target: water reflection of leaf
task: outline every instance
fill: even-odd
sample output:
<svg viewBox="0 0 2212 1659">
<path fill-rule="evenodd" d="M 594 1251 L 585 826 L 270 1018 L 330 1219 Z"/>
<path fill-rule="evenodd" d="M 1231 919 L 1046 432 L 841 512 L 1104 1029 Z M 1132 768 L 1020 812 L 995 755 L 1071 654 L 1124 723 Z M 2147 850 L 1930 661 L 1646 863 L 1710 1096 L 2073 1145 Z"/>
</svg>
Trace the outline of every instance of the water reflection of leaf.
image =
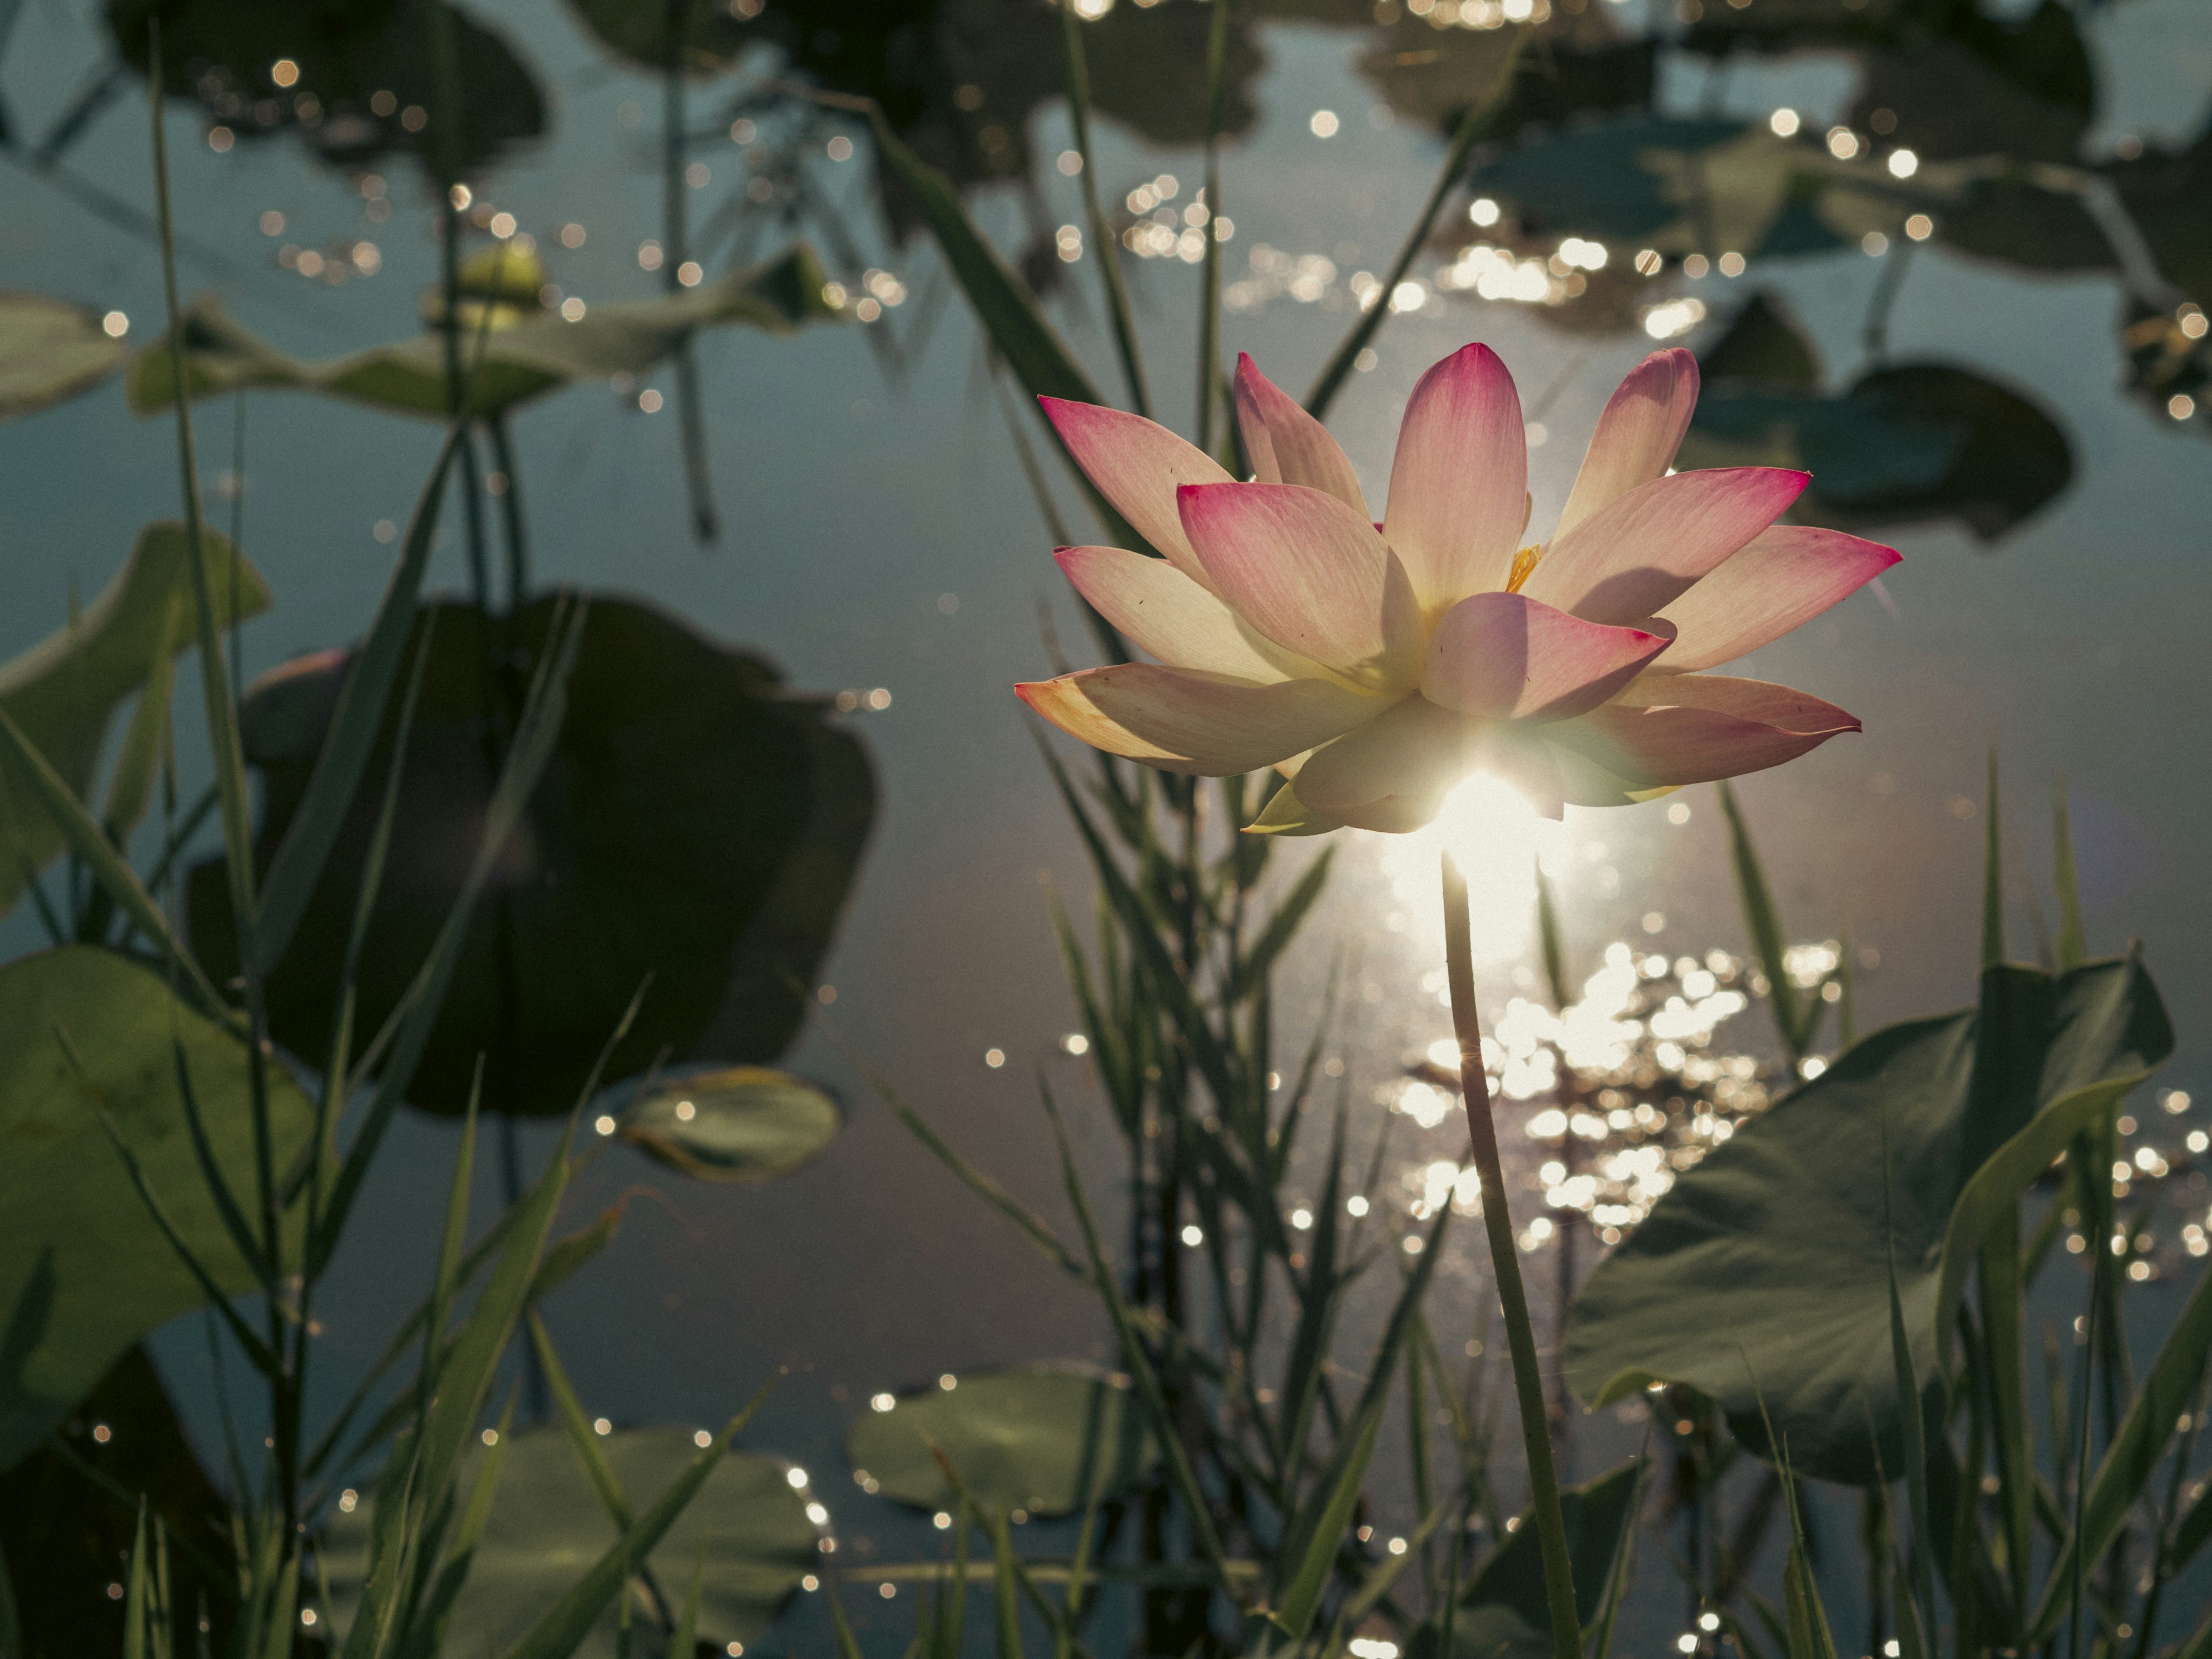
<svg viewBox="0 0 2212 1659">
<path fill-rule="evenodd" d="M 562 1112 L 641 984 L 652 986 L 606 1075 L 618 1080 L 665 1055 L 679 1060 L 767 1061 L 795 1036 L 873 817 L 873 780 L 856 739 L 828 720 L 823 703 L 791 696 L 762 659 L 715 644 L 644 604 L 605 596 L 592 603 L 555 756 L 462 950 L 461 965 L 410 1096 L 419 1108 L 459 1111 L 479 1051 L 487 1055 L 486 1104 L 522 1115 Z M 549 598 L 501 623 L 458 601 L 425 608 L 434 635 L 381 894 L 361 968 L 357 1030 L 374 1030 L 404 992 L 457 892 L 490 787 L 497 732 L 512 719 L 554 608 Z M 270 990 L 270 1022 L 276 1039 L 307 1056 L 327 1053 L 339 964 L 375 811 L 375 791 L 364 789 Z M 243 710 L 247 756 L 264 773 L 266 808 L 258 842 L 265 859 L 295 811 L 345 665 L 343 653 L 324 653 L 276 670 L 252 690 Z M 219 863 L 194 870 L 189 914 L 196 950 L 222 974 L 235 958 Z M 388 727 L 368 775 L 382 777 L 391 738 Z"/>
<path fill-rule="evenodd" d="M 426 24 L 434 9 L 406 0 L 322 0 L 313 6 L 264 0 L 107 0 L 106 23 L 121 55 L 143 75 L 149 66 L 149 22 L 158 13 L 162 25 L 165 91 L 195 102 L 242 138 L 290 131 L 333 163 L 360 166 L 394 150 L 439 156 L 437 59 Z M 483 167 L 512 146 L 543 133 L 546 106 L 534 79 L 500 33 L 447 4 L 459 84 L 465 89 L 455 166 L 464 173 Z M 297 79 L 281 88 L 270 79 L 271 66 L 282 58 L 297 66 Z"/>
<path fill-rule="evenodd" d="M 62 403 L 101 383 L 119 364 L 127 349 L 104 329 L 101 313 L 68 301 L 26 292 L 0 292 L 0 422 Z"/>
<path fill-rule="evenodd" d="M 514 1431 L 503 1447 L 495 1495 L 447 1627 L 445 1652 L 475 1654 L 506 1653 L 616 1540 L 616 1528 L 562 1427 L 551 1425 Z M 759 1641 L 807 1574 L 818 1569 L 817 1528 L 807 1514 L 808 1496 L 790 1486 L 791 1467 L 780 1459 L 734 1449 L 724 1455 L 695 1498 L 671 1525 L 644 1563 L 661 1592 L 680 1599 L 703 1561 L 699 1634 L 702 1649 L 718 1652 Z M 685 1470 L 698 1450 L 692 1432 L 673 1427 L 610 1431 L 599 1443 L 634 1512 L 642 1513 Z M 324 1532 L 322 1555 L 338 1629 L 345 1628 L 360 1598 L 368 1557 L 372 1504 L 333 1513 Z M 589 1659 L 612 1659 L 624 1652 L 663 1656 L 666 1644 L 652 1611 L 632 1612 L 627 1631 L 612 1601 L 575 1653 Z M 457 1490 L 471 1491 L 483 1450 L 475 1448 L 460 1466 Z"/>
<path fill-rule="evenodd" d="M 1756 295 L 1700 359 L 1707 380 L 1678 462 L 1683 468 L 1755 465 L 1802 468 L 1814 481 L 1791 509 L 1793 520 L 1857 532 L 1883 531 L 1930 521 L 1957 520 L 1985 542 L 2003 534 L 2046 504 L 2071 479 L 2071 448 L 2058 426 L 2027 398 L 1971 370 L 1933 362 L 1875 366 L 1839 393 L 1822 394 L 1818 357 L 1806 337 L 1772 302 Z"/>
<path fill-rule="evenodd" d="M 597 306 L 575 322 L 549 315 L 526 317 L 464 342 L 464 360 L 475 365 L 471 383 L 475 413 L 487 416 L 576 381 L 648 372 L 698 329 L 739 323 L 781 335 L 843 313 L 826 297 L 823 275 L 810 250 L 801 244 L 778 258 L 700 286 L 647 301 Z M 447 419 L 446 341 L 436 332 L 321 362 L 301 361 L 270 347 L 236 322 L 213 296 L 203 296 L 186 308 L 185 375 L 193 398 L 253 386 L 313 391 L 396 411 Z M 174 401 L 173 372 L 166 336 L 133 360 L 127 383 L 131 407 L 141 415 L 159 412 Z"/>
</svg>

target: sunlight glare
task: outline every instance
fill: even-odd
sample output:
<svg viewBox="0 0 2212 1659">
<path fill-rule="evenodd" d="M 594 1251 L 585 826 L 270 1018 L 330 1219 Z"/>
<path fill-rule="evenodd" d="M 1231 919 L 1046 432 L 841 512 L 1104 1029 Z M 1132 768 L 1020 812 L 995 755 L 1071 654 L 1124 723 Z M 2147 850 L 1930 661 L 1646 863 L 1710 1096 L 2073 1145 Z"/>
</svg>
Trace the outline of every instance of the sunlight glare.
<svg viewBox="0 0 2212 1659">
<path fill-rule="evenodd" d="M 1381 865 L 1399 904 L 1415 921 L 1417 934 L 1431 951 L 1442 952 L 1443 925 L 1438 854 L 1448 848 L 1459 862 L 1469 884 L 1474 961 L 1486 965 L 1520 957 L 1533 944 L 1535 864 L 1540 857 L 1548 872 L 1562 864 L 1570 845 L 1565 827 L 1540 816 L 1510 783 L 1478 771 L 1450 791 L 1436 821 L 1421 831 L 1390 838 Z"/>
</svg>

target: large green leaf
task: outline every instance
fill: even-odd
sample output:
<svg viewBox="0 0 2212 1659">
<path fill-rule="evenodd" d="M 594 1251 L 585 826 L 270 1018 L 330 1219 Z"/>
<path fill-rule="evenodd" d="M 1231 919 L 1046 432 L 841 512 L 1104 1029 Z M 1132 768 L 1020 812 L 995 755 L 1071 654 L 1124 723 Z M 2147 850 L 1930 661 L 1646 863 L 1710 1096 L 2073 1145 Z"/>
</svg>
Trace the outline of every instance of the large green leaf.
<svg viewBox="0 0 2212 1659">
<path fill-rule="evenodd" d="M 143 529 L 123 569 L 72 623 L 0 667 L 0 705 L 81 799 L 88 796 L 113 710 L 194 638 L 189 554 L 183 525 L 162 520 Z M 60 830 L 31 796 L 29 783 L 0 762 L 0 914 L 19 899 L 29 877 L 64 850 Z M 220 535 L 207 530 L 204 538 L 219 623 L 258 614 L 270 605 L 270 592 L 258 574 Z"/>
<path fill-rule="evenodd" d="M 105 331 L 100 313 L 85 307 L 38 294 L 0 290 L 0 422 L 61 403 L 100 383 L 119 365 L 127 348 Z"/>
<path fill-rule="evenodd" d="M 1507 1539 L 1473 1576 L 1453 1616 L 1452 1659 L 1547 1659 L 1553 1651 L 1540 1541 L 1533 1511 L 1522 1514 Z M 1596 1615 L 1625 1534 L 1632 1520 L 1639 1466 L 1632 1462 L 1584 1484 L 1561 1492 L 1561 1506 L 1573 1567 L 1578 1620 L 1587 1626 Z M 1435 1650 L 1433 1626 L 1424 1628 L 1423 1659 L 1431 1659 Z"/>
<path fill-rule="evenodd" d="M 1893 1242 L 1916 1376 L 1939 1374 L 1939 1336 L 1984 1231 L 2085 1123 L 2106 1110 L 2172 1050 L 2172 1028 L 2150 978 L 2133 959 L 2090 963 L 2058 977 L 2008 964 L 1986 970 L 1978 1008 L 1891 1026 L 1848 1049 L 1832 1066 L 1681 1174 L 1644 1223 L 1590 1277 L 1571 1309 L 1564 1371 L 1578 1396 L 1601 1405 L 1656 1380 L 1689 1384 L 1717 1401 L 1746 1443 L 1763 1448 L 1759 1393 L 1798 1472 L 1858 1484 L 1875 1478 L 1874 1444 L 1891 1472 L 1905 1467 L 1889 1324 L 1887 1245 Z M 1885 1240 L 1882 1155 L 1885 1131 L 1890 1150 L 1894 1237 Z"/>
<path fill-rule="evenodd" d="M 848 1434 L 848 1452 L 855 1471 L 896 1501 L 935 1511 L 955 1503 L 954 1488 L 937 1462 L 932 1447 L 942 1451 L 968 1490 L 987 1509 L 1020 1509 L 1038 1516 L 1070 1514 L 1085 1507 L 1086 1471 L 1103 1498 L 1124 1488 L 1150 1468 L 1158 1454 L 1123 1382 L 1086 1367 L 1042 1366 L 960 1377 L 951 1389 L 938 1385 L 899 1399 L 887 1410 L 872 1410 L 854 1422 Z"/>
<path fill-rule="evenodd" d="M 423 1109 L 459 1112 L 483 1054 L 486 1107 L 521 1115 L 566 1113 L 605 1042 L 650 975 L 650 989 L 606 1073 L 610 1082 L 634 1075 L 665 1054 L 678 1061 L 766 1062 L 795 1036 L 873 817 L 873 784 L 863 750 L 817 699 L 792 695 L 763 659 L 709 641 L 653 607 L 615 597 L 592 600 L 554 754 L 463 945 L 460 963 L 407 1097 Z M 550 598 L 497 619 L 458 601 L 423 606 L 410 653 L 432 634 L 382 884 L 360 966 L 360 1028 L 374 1031 L 407 990 L 449 912 L 472 855 L 494 770 L 486 733 L 511 724 L 556 607 Z M 267 993 L 276 1038 L 306 1056 L 327 1054 L 341 959 L 379 801 L 361 791 Z M 248 758 L 263 771 L 265 812 L 257 836 L 263 867 L 298 805 L 345 670 L 345 653 L 328 651 L 273 671 L 248 692 L 243 721 Z M 188 915 L 196 951 L 218 977 L 232 972 L 236 953 L 220 864 L 193 871 Z M 393 732 L 389 714 L 368 772 L 383 775 Z"/>
<path fill-rule="evenodd" d="M 777 334 L 793 333 L 809 322 L 842 316 L 813 252 L 802 243 L 774 259 L 694 288 L 647 301 L 598 304 L 573 323 L 556 315 L 535 315 L 464 341 L 465 375 L 473 362 L 472 409 L 487 416 L 577 381 L 646 373 L 668 357 L 696 330 L 740 323 Z M 187 307 L 185 323 L 186 385 L 195 399 L 246 386 L 304 390 L 443 421 L 448 417 L 445 337 L 433 333 L 313 363 L 280 352 L 244 329 L 213 296 L 202 296 Z M 167 334 L 133 359 L 127 382 L 131 405 L 140 414 L 157 413 L 174 402 L 173 370 Z"/>
<path fill-rule="evenodd" d="M 257 1281 L 235 1249 L 204 1183 L 179 1096 L 173 1037 L 181 1045 L 213 1154 L 237 1192 L 252 1190 L 252 1136 L 244 1044 L 178 1001 L 159 973 L 136 960 L 94 946 L 66 946 L 0 966 L 0 1469 L 13 1464 L 40 1441 L 132 1344 L 170 1319 L 204 1303 L 201 1286 L 173 1250 L 139 1197 L 100 1119 L 103 1108 L 135 1154 L 171 1223 L 220 1284 L 243 1291 Z M 273 1146 L 280 1166 L 289 1165 L 306 1142 L 313 1115 L 310 1101 L 280 1068 L 271 1069 Z"/>
<path fill-rule="evenodd" d="M 623 1113 L 623 1137 L 662 1162 L 702 1179 L 721 1182 L 757 1182 L 790 1172 L 811 1161 L 836 1136 L 843 1121 L 837 1103 L 825 1091 L 793 1074 L 763 1066 L 736 1066 L 661 1076 Z"/>
<path fill-rule="evenodd" d="M 515 1433 L 507 1445 L 495 1498 L 447 1627 L 446 1651 L 472 1656 L 502 1653 L 517 1642 L 621 1536 L 562 1428 L 550 1425 Z M 758 1641 L 807 1573 L 818 1570 L 817 1529 L 807 1514 L 808 1496 L 790 1485 L 790 1466 L 781 1459 L 732 1450 L 723 1457 L 647 1558 L 654 1583 L 672 1596 L 681 1596 L 704 1552 L 698 1635 L 715 1648 Z M 700 1449 L 691 1430 L 641 1427 L 609 1433 L 600 1443 L 624 1491 L 642 1510 L 685 1473 Z M 331 1515 L 322 1540 L 337 1629 L 346 1629 L 359 1602 L 370 1536 L 370 1504 Z M 611 1605 L 576 1652 L 591 1659 L 615 1659 L 618 1640 L 617 1609 Z M 650 1620 L 634 1614 L 634 1635 L 647 1638 L 636 1652 L 659 1655 L 664 1647 Z M 460 1462 L 456 1486 L 469 1488 L 481 1448 Z"/>
</svg>

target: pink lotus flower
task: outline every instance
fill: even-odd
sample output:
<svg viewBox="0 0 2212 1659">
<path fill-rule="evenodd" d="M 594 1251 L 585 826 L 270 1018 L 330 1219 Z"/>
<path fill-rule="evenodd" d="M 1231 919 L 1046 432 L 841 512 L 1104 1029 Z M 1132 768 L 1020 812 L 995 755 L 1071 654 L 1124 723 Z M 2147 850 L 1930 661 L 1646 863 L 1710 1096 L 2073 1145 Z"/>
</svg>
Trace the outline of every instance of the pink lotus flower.
<svg viewBox="0 0 2212 1659">
<path fill-rule="evenodd" d="M 1668 472 L 1697 398 L 1698 369 L 1686 349 L 1655 352 L 1626 377 L 1605 410 L 1550 540 L 1522 545 L 1530 509 L 1523 422 L 1513 380 L 1495 353 L 1478 343 L 1433 365 L 1413 390 L 1400 433 L 1385 516 L 1375 524 L 1349 460 L 1321 424 L 1240 356 L 1235 404 L 1255 482 L 1239 483 L 1194 446 L 1151 422 L 1107 408 L 1043 398 L 1045 411 L 1091 481 L 1164 560 L 1114 547 L 1066 547 L 1055 556 L 1073 585 L 1128 641 L 1155 658 L 1016 686 L 1030 708 L 1087 744 L 1175 773 L 1224 776 L 1271 766 L 1291 778 L 1253 828 L 1313 834 L 1345 825 L 1402 832 L 1426 824 L 1451 787 L 1478 767 L 1504 778 L 1553 817 L 1566 805 L 1621 805 L 1791 760 L 1860 722 L 1821 698 L 1778 684 L 1698 672 L 1747 653 L 1826 610 L 1898 560 L 1895 550 L 1830 530 L 1775 525 L 1809 475 L 1771 467 Z"/>
</svg>

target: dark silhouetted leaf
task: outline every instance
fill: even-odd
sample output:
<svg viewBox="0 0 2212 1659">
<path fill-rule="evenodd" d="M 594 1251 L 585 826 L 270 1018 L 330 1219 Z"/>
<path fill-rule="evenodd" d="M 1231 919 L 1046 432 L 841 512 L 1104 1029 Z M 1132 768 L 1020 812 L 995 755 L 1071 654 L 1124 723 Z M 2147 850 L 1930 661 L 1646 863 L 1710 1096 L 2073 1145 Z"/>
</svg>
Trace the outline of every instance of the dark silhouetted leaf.
<svg viewBox="0 0 2212 1659">
<path fill-rule="evenodd" d="M 762 659 L 714 643 L 651 606 L 616 597 L 593 599 L 553 757 L 462 948 L 459 968 L 408 1097 L 423 1109 L 459 1111 L 479 1053 L 484 1054 L 486 1107 L 523 1115 L 565 1113 L 609 1035 L 649 975 L 651 988 L 606 1077 L 632 1076 L 667 1051 L 678 1061 L 768 1061 L 797 1033 L 813 974 L 837 921 L 873 816 L 873 782 L 858 742 L 830 722 L 823 702 L 790 695 Z M 360 969 L 360 1029 L 374 1030 L 406 989 L 449 909 L 471 855 L 496 767 L 496 733 L 512 723 L 556 606 L 550 598 L 500 620 L 459 602 L 426 606 L 416 630 L 434 629 L 382 888 Z M 362 791 L 268 992 L 272 1033 L 305 1056 L 327 1053 L 341 952 L 377 807 Z M 279 840 L 300 799 L 345 666 L 344 653 L 329 651 L 276 669 L 249 691 L 242 720 L 247 753 L 265 780 L 261 857 Z M 223 975 L 235 957 L 219 866 L 193 871 L 189 916 L 197 952 Z M 382 775 L 391 742 L 389 718 L 369 775 Z"/>
<path fill-rule="evenodd" d="M 1451 1659 L 1547 1659 L 1553 1650 L 1539 1537 L 1532 1512 L 1523 1512 L 1511 1534 L 1473 1576 L 1453 1616 Z M 1633 1514 L 1633 1499 L 1638 1488 L 1638 1464 L 1631 1462 L 1559 1495 L 1572 1565 L 1578 1616 L 1586 1626 L 1595 1618 L 1604 1598 L 1608 1577 Z M 1417 1659 L 1435 1659 L 1437 1634 L 1432 1626 L 1425 1627 L 1416 1643 Z"/>
<path fill-rule="evenodd" d="M 107 0 L 107 25 L 123 57 L 143 75 L 149 65 L 149 22 L 157 11 L 161 19 L 165 92 L 196 102 L 242 138 L 289 131 L 334 164 L 363 165 L 390 151 L 414 151 L 431 161 L 442 156 L 436 50 L 426 24 L 434 10 L 410 0 L 324 0 L 305 6 L 278 0 Z M 531 73 L 500 34 L 451 4 L 441 8 L 451 29 L 462 100 L 460 142 L 452 161 L 463 173 L 479 169 L 514 144 L 539 137 L 545 125 L 545 102 Z M 279 88 L 270 77 L 270 65 L 289 58 L 300 70 L 294 84 Z"/>
<path fill-rule="evenodd" d="M 940 1449 L 980 1504 L 1048 1516 L 1071 1514 L 1085 1507 L 1084 1483 L 1087 1468 L 1103 1498 L 1124 1489 L 1150 1468 L 1158 1454 L 1123 1382 L 1093 1370 L 1073 1366 L 1043 1366 L 962 1377 L 951 1390 L 936 1386 L 902 1398 L 887 1411 L 870 1410 L 848 1430 L 848 1453 L 854 1468 L 896 1501 L 928 1510 L 948 1509 L 955 1501 L 954 1489 L 937 1463 L 931 1447 Z"/>
<path fill-rule="evenodd" d="M 803 1167 L 824 1148 L 842 1127 L 837 1103 L 825 1091 L 791 1073 L 759 1066 L 738 1066 L 663 1076 L 623 1114 L 622 1136 L 662 1162 L 705 1180 L 739 1182 L 764 1181 Z"/>
</svg>

